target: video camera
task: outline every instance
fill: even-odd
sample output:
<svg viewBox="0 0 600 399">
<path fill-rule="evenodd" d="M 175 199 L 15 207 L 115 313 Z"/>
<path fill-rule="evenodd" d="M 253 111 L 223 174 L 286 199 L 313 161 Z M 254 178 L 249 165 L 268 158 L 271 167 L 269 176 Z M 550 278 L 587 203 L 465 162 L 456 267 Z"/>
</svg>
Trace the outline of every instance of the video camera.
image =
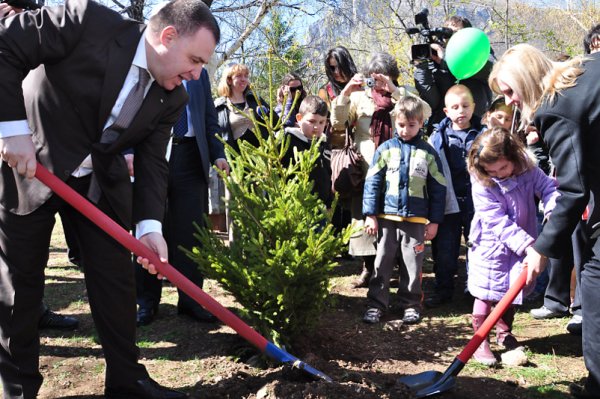
<svg viewBox="0 0 600 399">
<path fill-rule="evenodd" d="M 418 27 L 408 28 L 406 31 L 408 35 L 420 34 L 425 43 L 417 44 L 411 46 L 411 56 L 412 60 L 418 60 L 431 59 L 432 51 L 430 44 L 435 43 L 443 45 L 445 40 L 449 39 L 452 35 L 454 33 L 452 29 L 443 27 L 439 28 L 430 28 L 428 20 L 429 10 L 425 8 L 415 15 L 415 24 L 422 27 Z"/>
<path fill-rule="evenodd" d="M 0 3 L 6 3 L 12 7 L 27 10 L 33 10 L 41 8 L 43 6 L 33 1 L 35 0 L 0 0 Z"/>
</svg>

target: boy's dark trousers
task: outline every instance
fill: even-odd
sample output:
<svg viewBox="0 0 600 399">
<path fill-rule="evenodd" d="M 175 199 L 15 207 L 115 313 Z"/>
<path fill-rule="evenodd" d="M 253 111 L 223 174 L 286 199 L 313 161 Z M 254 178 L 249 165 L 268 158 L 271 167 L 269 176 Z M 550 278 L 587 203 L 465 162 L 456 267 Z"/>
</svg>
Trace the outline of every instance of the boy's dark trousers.
<svg viewBox="0 0 600 399">
<path fill-rule="evenodd" d="M 436 238 L 432 240 L 432 253 L 434 264 L 435 282 L 435 293 L 440 299 L 449 301 L 452 299 L 454 288 L 454 278 L 458 269 L 458 260 L 461 243 L 461 236 L 467 242 L 470 231 L 470 227 L 474 212 L 469 210 L 462 210 L 459 213 L 449 214 L 445 215 L 443 221 L 439 226 Z M 463 207 L 459 200 L 462 209 Z"/>
<path fill-rule="evenodd" d="M 400 259 L 402 263 L 398 266 L 400 275 L 398 293 L 400 305 L 403 309 L 414 308 L 420 311 L 422 296 L 421 284 L 422 268 L 424 257 L 424 224 L 405 222 L 400 222 L 378 218 L 378 241 L 374 272 L 369 283 L 368 300 L 368 308 L 374 307 L 386 311 L 389 303 L 390 278 L 394 268 Z"/>
</svg>

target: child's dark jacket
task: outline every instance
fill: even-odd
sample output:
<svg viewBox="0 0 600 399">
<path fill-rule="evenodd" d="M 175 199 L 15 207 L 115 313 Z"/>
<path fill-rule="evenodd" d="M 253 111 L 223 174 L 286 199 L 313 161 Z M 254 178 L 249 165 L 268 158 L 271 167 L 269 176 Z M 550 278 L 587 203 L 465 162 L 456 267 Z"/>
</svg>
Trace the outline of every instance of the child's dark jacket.
<svg viewBox="0 0 600 399">
<path fill-rule="evenodd" d="M 330 162 L 331 156 L 331 152 L 325 140 L 322 140 L 319 144 L 319 156 L 316 161 L 314 168 L 310 174 L 310 178 L 314 184 L 313 191 L 325 204 L 329 209 L 333 199 L 333 195 L 331 189 L 331 166 Z M 290 137 L 290 144 L 286 153 L 282 159 L 282 165 L 287 166 L 294 161 L 294 147 L 298 152 L 310 150 L 311 142 L 302 132 L 300 128 L 293 127 L 284 129 L 285 138 Z"/>
</svg>

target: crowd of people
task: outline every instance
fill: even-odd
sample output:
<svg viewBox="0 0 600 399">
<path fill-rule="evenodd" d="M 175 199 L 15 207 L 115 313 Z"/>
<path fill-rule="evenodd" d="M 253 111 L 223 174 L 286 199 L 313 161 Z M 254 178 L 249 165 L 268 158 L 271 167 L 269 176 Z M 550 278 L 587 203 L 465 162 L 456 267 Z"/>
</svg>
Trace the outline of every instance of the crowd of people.
<svg viewBox="0 0 600 399">
<path fill-rule="evenodd" d="M 306 151 L 316 140 L 320 151 L 311 176 L 315 193 L 328 208 L 333 200 L 331 154 L 344 146 L 348 132 L 360 156 L 365 189 L 339 201 L 335 221 L 340 229 L 349 224 L 354 230 L 347 253 L 363 263 L 354 287 L 367 289 L 363 322 L 373 324 L 388 316 L 394 269 L 398 269 L 397 294 L 404 324 L 419 324 L 425 308 L 452 304 L 460 250 L 467 243 L 467 285 L 459 290 L 473 297 L 472 324 L 476 331 L 526 266 L 528 285 L 496 324 L 496 343 L 509 350 L 521 346 L 512 332 L 515 309 L 534 288 L 537 277 L 550 262 L 549 278 L 542 307 L 531 312 L 536 319 L 572 315 L 568 331 L 583 333 L 584 358 L 590 375 L 584 386 L 571 385 L 571 393 L 578 398 L 600 397 L 600 311 L 592 305 L 599 290 L 599 212 L 594 209 L 594 197 L 599 190 L 595 131 L 600 125 L 598 58 L 600 27 L 593 28 L 583 42 L 587 56 L 555 62 L 530 45 L 517 45 L 458 85 L 444 62 L 444 43 L 432 44 L 431 58 L 414 62 L 414 87 L 399 85 L 400 69 L 393 55 L 378 52 L 359 70 L 345 46 L 332 47 L 323 57 L 327 81 L 314 96 L 306 91 L 302 76 L 292 71 L 283 77 L 273 109 L 251 89 L 249 67 L 235 62 L 224 69 L 213 101 L 208 74 L 203 68 L 220 40 L 219 25 L 201 0 L 174 0 L 155 9 L 146 27 L 89 0 L 67 0 L 65 4 L 28 13 L 0 3 L 0 69 L 3 73 L 0 114 L 0 152 L 2 159 L 0 212 L 0 376 L 5 398 L 35 398 L 42 382 L 39 366 L 39 328 L 77 328 L 77 320 L 51 312 L 43 301 L 44 268 L 48 258 L 48 243 L 57 212 L 67 228 L 74 261 L 84 269 L 90 305 L 106 359 L 106 397 L 179 398 L 186 394 L 158 385 L 138 361 L 135 327 L 151 324 L 159 311 L 162 277 L 147 259 L 137 258 L 132 269 L 129 253 L 33 178 L 39 161 L 81 193 L 201 288 L 204 277 L 178 247 L 194 247 L 192 220 L 203 225 L 207 214 L 235 240 L 227 209 L 228 192 L 215 168 L 227 175 L 229 166 L 220 137 L 237 152 L 240 139 L 260 146 L 249 112 L 260 121 L 274 113 L 290 146 L 280 161 L 285 165 L 295 161 L 294 151 Z M 182 292 L 178 294 L 177 313 L 197 322 L 213 323 L 217 319 Z M 435 292 L 424 300 L 421 280 L 426 245 L 431 245 L 435 277 Z M 486 337 L 473 359 L 492 366 L 497 360 Z M 454 16 L 445 25 L 454 31 L 472 26 L 466 18 Z M 569 295 L 572 269 L 578 278 L 575 299 Z M 263 123 L 259 134 L 269 135 Z"/>
</svg>

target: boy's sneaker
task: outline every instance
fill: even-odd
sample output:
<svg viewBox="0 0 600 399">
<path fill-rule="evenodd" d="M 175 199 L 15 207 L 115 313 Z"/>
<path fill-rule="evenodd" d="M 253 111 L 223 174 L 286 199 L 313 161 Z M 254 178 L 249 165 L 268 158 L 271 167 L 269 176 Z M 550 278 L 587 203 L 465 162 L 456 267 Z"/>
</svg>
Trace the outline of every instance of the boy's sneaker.
<svg viewBox="0 0 600 399">
<path fill-rule="evenodd" d="M 379 322 L 382 315 L 382 311 L 380 309 L 376 308 L 369 308 L 365 313 L 363 317 L 363 322 L 370 324 L 375 324 Z"/>
<path fill-rule="evenodd" d="M 405 324 L 409 325 L 418 323 L 421 319 L 419 311 L 418 311 L 414 308 L 408 308 L 404 311 L 404 315 L 402 319 L 404 323 Z"/>
</svg>

